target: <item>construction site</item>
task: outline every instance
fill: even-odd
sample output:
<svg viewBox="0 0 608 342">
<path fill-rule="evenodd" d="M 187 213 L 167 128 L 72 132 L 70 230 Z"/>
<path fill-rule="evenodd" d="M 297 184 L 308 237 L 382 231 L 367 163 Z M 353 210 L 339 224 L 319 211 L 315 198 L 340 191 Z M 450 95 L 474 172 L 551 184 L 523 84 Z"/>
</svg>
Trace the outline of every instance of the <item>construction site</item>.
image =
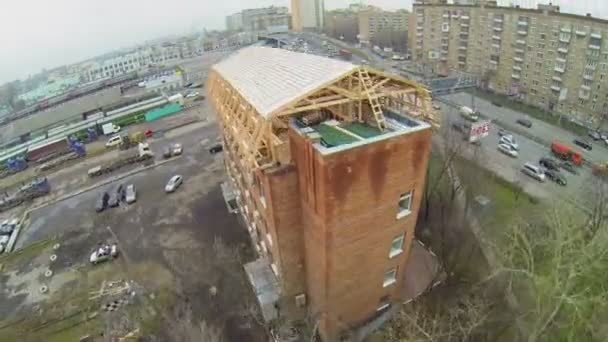
<svg viewBox="0 0 608 342">
<path fill-rule="evenodd" d="M 333 341 L 385 319 L 386 314 L 404 302 L 411 301 L 430 287 L 440 271 L 432 254 L 413 238 L 423 191 L 433 132 L 440 124 L 433 112 L 430 93 L 426 89 L 411 81 L 364 66 L 313 55 L 262 47 L 250 47 L 238 51 L 212 67 L 209 73 L 208 89 L 217 113 L 224 146 L 224 161 L 228 180 L 222 187 L 229 208 L 239 211 L 259 258 L 244 266 L 266 322 L 308 320 L 323 340 Z"/>
</svg>

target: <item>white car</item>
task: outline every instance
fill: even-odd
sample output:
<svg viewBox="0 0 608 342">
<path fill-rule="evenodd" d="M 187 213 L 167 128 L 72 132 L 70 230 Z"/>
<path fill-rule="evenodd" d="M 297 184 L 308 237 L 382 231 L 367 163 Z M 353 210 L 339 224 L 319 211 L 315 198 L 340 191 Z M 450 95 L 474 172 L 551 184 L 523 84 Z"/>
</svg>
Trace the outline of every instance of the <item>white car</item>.
<svg viewBox="0 0 608 342">
<path fill-rule="evenodd" d="M 97 248 L 91 253 L 90 257 L 90 261 L 93 265 L 110 259 L 111 258 L 115 258 L 118 254 L 116 243 L 111 245 L 103 245 Z"/>
<path fill-rule="evenodd" d="M 503 153 L 511 157 L 516 158 L 518 155 L 518 153 L 516 149 L 512 146 L 508 144 L 507 144 L 502 143 L 498 145 L 498 150 Z"/>
<path fill-rule="evenodd" d="M 125 195 L 125 201 L 129 204 L 133 203 L 135 202 L 137 197 L 137 193 L 133 184 L 129 184 L 126 188 Z"/>
<path fill-rule="evenodd" d="M 115 135 L 108 140 L 105 145 L 107 147 L 111 147 L 116 146 L 122 143 L 122 137 L 119 135 Z"/>
<path fill-rule="evenodd" d="M 182 176 L 178 175 L 174 175 L 168 182 L 165 187 L 165 191 L 168 193 L 174 192 L 178 188 L 180 187 L 183 182 Z"/>
<path fill-rule="evenodd" d="M 182 147 L 182 145 L 178 143 L 172 145 L 172 155 L 174 156 L 181 155 L 183 150 Z"/>
<path fill-rule="evenodd" d="M 523 167 L 522 168 L 522 172 L 527 175 L 541 182 L 544 182 L 546 177 L 544 172 L 542 168 L 531 163 L 525 163 Z"/>
<path fill-rule="evenodd" d="M 513 137 L 512 135 L 504 135 L 500 138 L 499 143 L 500 144 L 505 144 L 509 145 L 515 149 L 516 150 L 520 149 L 519 148 L 517 143 Z"/>
<path fill-rule="evenodd" d="M 186 98 L 192 98 L 197 97 L 201 94 L 198 92 L 193 92 L 191 93 L 187 95 L 186 94 Z"/>
</svg>

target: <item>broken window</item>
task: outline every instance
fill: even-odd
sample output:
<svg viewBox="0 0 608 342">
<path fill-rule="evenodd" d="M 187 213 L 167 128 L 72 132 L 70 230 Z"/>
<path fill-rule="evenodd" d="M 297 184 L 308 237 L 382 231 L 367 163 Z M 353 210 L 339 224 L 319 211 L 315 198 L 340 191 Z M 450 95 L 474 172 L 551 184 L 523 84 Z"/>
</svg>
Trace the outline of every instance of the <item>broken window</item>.
<svg viewBox="0 0 608 342">
<path fill-rule="evenodd" d="M 380 299 L 377 311 L 381 311 L 388 308 L 390 305 L 390 296 L 386 295 L 387 296 L 384 296 Z"/>
<path fill-rule="evenodd" d="M 389 254 L 389 258 L 392 258 L 402 253 L 403 251 L 403 247 L 404 235 L 399 235 L 401 236 L 395 237 L 392 241 L 391 246 Z"/>
<path fill-rule="evenodd" d="M 386 287 L 391 285 L 395 283 L 396 281 L 396 279 L 397 269 L 395 268 L 386 272 L 384 276 L 383 287 Z"/>
<path fill-rule="evenodd" d="M 411 206 L 413 194 L 413 191 L 410 190 L 400 196 L 398 204 L 399 206 L 397 216 L 398 219 L 406 216 L 410 214 L 411 212 Z"/>
</svg>

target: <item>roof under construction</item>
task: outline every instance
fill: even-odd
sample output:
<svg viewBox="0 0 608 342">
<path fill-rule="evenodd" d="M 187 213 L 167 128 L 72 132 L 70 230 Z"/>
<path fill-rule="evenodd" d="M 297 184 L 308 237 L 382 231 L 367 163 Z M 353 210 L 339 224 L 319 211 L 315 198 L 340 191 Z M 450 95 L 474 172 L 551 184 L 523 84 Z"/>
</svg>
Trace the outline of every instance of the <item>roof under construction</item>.
<svg viewBox="0 0 608 342">
<path fill-rule="evenodd" d="M 337 79 L 358 67 L 354 64 L 342 61 L 320 57 L 315 55 L 292 52 L 287 50 L 261 47 L 253 47 L 240 50 L 230 57 L 214 66 L 213 69 L 219 73 L 228 82 L 257 110 L 260 115 L 266 118 L 283 106 L 295 100 L 305 94 Z"/>
<path fill-rule="evenodd" d="M 352 146 L 387 134 L 422 128 L 421 121 L 426 121 L 436 128 L 438 124 L 433 115 L 429 91 L 415 83 L 397 76 L 367 67 L 333 59 L 279 49 L 260 47 L 250 47 L 238 51 L 212 68 L 209 74 L 209 92 L 219 115 L 219 121 L 229 150 L 239 154 L 248 169 L 290 162 L 290 158 L 286 135 L 287 128 L 298 122 L 298 131 L 319 134 L 328 143 L 324 146 Z"/>
</svg>

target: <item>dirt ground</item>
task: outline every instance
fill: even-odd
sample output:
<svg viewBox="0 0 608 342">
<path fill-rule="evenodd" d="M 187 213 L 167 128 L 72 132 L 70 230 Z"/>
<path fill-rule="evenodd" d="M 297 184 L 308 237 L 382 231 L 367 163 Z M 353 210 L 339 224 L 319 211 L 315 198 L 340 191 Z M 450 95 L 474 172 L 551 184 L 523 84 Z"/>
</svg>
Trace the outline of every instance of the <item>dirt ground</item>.
<svg viewBox="0 0 608 342">
<path fill-rule="evenodd" d="M 211 156 L 206 149 L 218 139 L 215 127 L 194 127 L 191 131 L 184 127 L 176 138 L 185 143 L 183 155 L 171 162 L 127 177 L 119 182 L 136 185 L 138 193 L 137 203 L 109 209 L 99 214 L 93 210 L 95 201 L 103 191 L 112 191 L 116 182 L 32 212 L 19 244 L 23 246 L 33 245 L 19 254 L 1 258 L 0 291 L 0 339 L 16 336 L 26 336 L 26 340 L 36 341 L 43 336 L 45 341 L 77 340 L 84 335 L 107 338 L 109 333 L 118 336 L 139 327 L 141 335 L 157 341 L 168 340 L 158 332 L 173 330 L 171 323 L 176 320 L 174 307 L 188 307 L 195 322 L 202 321 L 222 330 L 227 341 L 266 341 L 265 329 L 258 324 L 253 295 L 241 266 L 254 258 L 247 233 L 235 216 L 227 212 L 219 184 L 225 176 L 221 156 Z M 87 261 L 90 254 L 99 243 L 118 243 L 119 255 L 115 260 L 94 266 Z M 90 296 L 108 283 L 119 289 L 125 281 L 131 284 L 133 295 L 104 296 L 91 300 Z M 179 173 L 184 177 L 184 185 L 175 193 L 168 195 L 162 189 L 170 176 Z M 109 314 L 100 308 L 109 302 L 128 300 L 128 304 Z M 60 181 L 67 189 L 75 181 L 72 172 L 65 171 Z M 47 286 L 48 292 L 40 293 L 41 286 Z M 157 144 L 168 143 L 160 139 Z"/>
</svg>

